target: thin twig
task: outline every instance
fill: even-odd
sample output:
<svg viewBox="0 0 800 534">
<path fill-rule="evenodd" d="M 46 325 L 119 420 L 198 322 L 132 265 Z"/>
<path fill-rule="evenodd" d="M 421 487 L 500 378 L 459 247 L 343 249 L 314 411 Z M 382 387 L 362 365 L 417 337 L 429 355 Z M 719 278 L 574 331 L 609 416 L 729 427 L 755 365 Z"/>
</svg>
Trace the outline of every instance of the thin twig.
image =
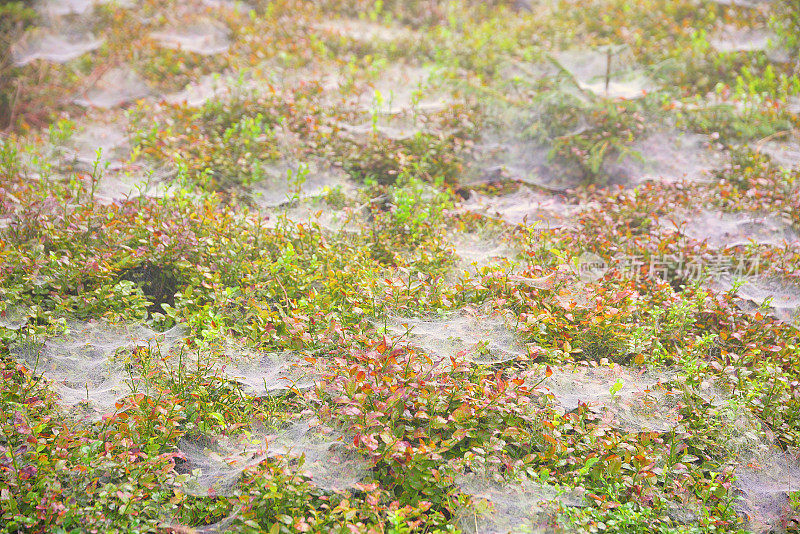
<svg viewBox="0 0 800 534">
<path fill-rule="evenodd" d="M 548 53 L 544 56 L 558 69 L 560 73 L 565 74 L 566 76 L 579 91 L 582 95 L 591 101 L 596 101 L 597 97 L 594 93 L 583 88 L 577 78 L 549 53 Z"/>
<path fill-rule="evenodd" d="M 357 212 L 369 206 L 369 205 L 377 203 L 386 199 L 386 195 L 380 195 L 357 207 L 353 210 L 353 212 Z"/>
<path fill-rule="evenodd" d="M 16 88 L 13 101 L 10 105 L 9 110 L 9 116 L 8 123 L 6 127 L 7 131 L 8 130 L 12 129 L 16 118 L 21 85 L 21 80 L 17 79 L 16 82 Z"/>
<path fill-rule="evenodd" d="M 788 134 L 793 134 L 796 138 L 799 134 L 797 129 L 793 129 L 776 132 L 763 138 L 756 143 L 755 151 L 760 154 L 764 145 L 768 142 L 780 137 L 784 137 Z"/>
</svg>

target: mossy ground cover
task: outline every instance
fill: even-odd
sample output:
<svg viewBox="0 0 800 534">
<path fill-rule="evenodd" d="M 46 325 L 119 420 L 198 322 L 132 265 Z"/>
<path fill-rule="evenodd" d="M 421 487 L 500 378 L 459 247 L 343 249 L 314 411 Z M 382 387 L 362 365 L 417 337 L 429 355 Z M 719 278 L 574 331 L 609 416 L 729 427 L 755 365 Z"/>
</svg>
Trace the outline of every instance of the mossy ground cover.
<svg viewBox="0 0 800 534">
<path fill-rule="evenodd" d="M 0 52 L 0 309 L 0 531 L 5 532 L 791 532 L 800 529 L 800 77 L 798 2 L 625 1 L 482 2 L 230 1 L 73 2 L 0 2 L 3 36 Z M 78 52 L 52 46 L 79 41 Z"/>
</svg>

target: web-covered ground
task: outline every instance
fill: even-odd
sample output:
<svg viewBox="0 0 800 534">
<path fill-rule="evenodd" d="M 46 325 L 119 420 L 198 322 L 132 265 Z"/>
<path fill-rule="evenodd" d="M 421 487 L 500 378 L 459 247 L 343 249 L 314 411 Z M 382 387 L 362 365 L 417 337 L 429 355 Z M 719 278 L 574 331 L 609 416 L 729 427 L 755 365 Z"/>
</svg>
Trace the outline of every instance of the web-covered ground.
<svg viewBox="0 0 800 534">
<path fill-rule="evenodd" d="M 800 10 L 795 0 L 717 2 L 702 0 L 491 1 L 117 1 L 0 2 L 0 129 L 0 350 L 3 378 L 0 388 L 0 532 L 62 532 L 783 532 L 800 530 Z"/>
</svg>

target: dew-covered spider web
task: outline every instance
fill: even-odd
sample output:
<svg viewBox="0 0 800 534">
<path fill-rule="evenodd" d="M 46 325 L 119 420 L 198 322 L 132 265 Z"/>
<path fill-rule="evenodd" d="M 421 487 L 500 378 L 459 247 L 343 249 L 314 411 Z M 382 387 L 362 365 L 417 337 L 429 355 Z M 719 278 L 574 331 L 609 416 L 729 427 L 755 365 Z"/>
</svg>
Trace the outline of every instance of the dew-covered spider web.
<svg viewBox="0 0 800 534">
<path fill-rule="evenodd" d="M 630 147 L 630 153 L 622 158 L 611 158 L 604 166 L 605 171 L 619 182 L 633 185 L 647 180 L 654 181 L 677 182 L 684 180 L 694 182 L 711 180 L 710 172 L 722 165 L 724 153 L 714 146 L 709 138 L 700 134 L 682 133 L 671 131 L 662 131 L 651 134 L 644 138 L 636 141 Z"/>
<path fill-rule="evenodd" d="M 170 104 L 184 104 L 189 107 L 200 107 L 210 101 L 219 101 L 228 100 L 234 92 L 236 81 L 233 77 L 219 74 L 212 74 L 210 75 L 205 75 L 189 83 L 181 90 L 164 96 L 164 101 Z"/>
<path fill-rule="evenodd" d="M 230 46 L 229 31 L 227 27 L 210 19 L 203 18 L 179 24 L 171 25 L 149 34 L 161 46 L 204 55 L 213 55 L 225 52 Z"/>
<path fill-rule="evenodd" d="M 474 270 L 502 259 L 512 259 L 516 252 L 499 236 L 495 236 L 484 233 L 480 234 L 476 233 L 458 232 L 450 238 L 456 255 L 460 260 L 457 265 L 461 268 Z"/>
<path fill-rule="evenodd" d="M 487 217 L 501 220 L 509 224 L 535 226 L 544 229 L 560 228 L 571 225 L 573 217 L 581 210 L 579 206 L 569 204 L 558 196 L 539 193 L 522 186 L 518 191 L 501 196 L 484 196 L 473 192 L 469 199 L 462 205 L 465 210 L 483 215 Z"/>
<path fill-rule="evenodd" d="M 43 17 L 55 17 L 67 15 L 81 15 L 90 14 L 96 5 L 109 4 L 113 0 L 41 0 L 34 3 L 34 7 Z M 114 0 L 113 3 L 120 7 L 130 7 L 134 4 L 129 0 Z"/>
<path fill-rule="evenodd" d="M 302 390 L 312 387 L 319 376 L 319 371 L 315 365 L 313 358 L 305 358 L 298 354 L 290 352 L 261 352 L 231 349 L 226 350 L 224 361 L 220 364 L 223 376 L 232 381 L 239 383 L 244 391 L 256 397 L 267 396 L 290 390 Z"/>
<path fill-rule="evenodd" d="M 778 141 L 772 141 L 760 144 L 755 147 L 758 152 L 768 155 L 773 163 L 778 165 L 786 169 L 796 169 L 800 164 L 800 136 L 796 135 L 790 139 Z"/>
<path fill-rule="evenodd" d="M 748 530 L 759 533 L 778 532 L 785 530 L 785 522 L 791 511 L 788 493 L 800 491 L 800 451 L 784 449 L 780 446 L 769 428 L 736 399 L 730 399 L 712 411 L 707 421 L 708 427 L 718 434 L 718 459 L 731 468 L 736 478 L 737 498 L 737 511 L 746 519 Z"/>
<path fill-rule="evenodd" d="M 261 169 L 261 179 L 250 188 L 250 196 L 254 204 L 261 208 L 274 208 L 294 201 L 317 196 L 337 187 L 352 190 L 353 186 L 346 174 L 340 169 L 329 167 L 316 163 L 299 164 L 288 160 L 280 160 Z"/>
<path fill-rule="evenodd" d="M 242 474 L 246 469 L 257 465 L 267 458 L 266 451 L 266 441 L 259 435 L 234 437 L 219 436 L 215 437 L 203 436 L 191 438 L 185 437 L 177 444 L 182 460 L 176 463 L 176 471 L 180 474 L 185 475 L 186 479 L 181 485 L 181 490 L 186 494 L 200 497 L 209 496 L 228 496 L 233 494 Z"/>
<path fill-rule="evenodd" d="M 417 346 L 427 352 L 432 358 L 446 361 L 452 358 L 463 358 L 478 364 L 495 364 L 515 359 L 526 354 L 525 348 L 517 339 L 512 329 L 507 325 L 508 320 L 500 314 L 485 314 L 473 309 L 466 308 L 439 319 L 426 319 L 391 317 L 387 324 L 387 331 L 394 337 L 408 340 L 409 344 Z"/>
<path fill-rule="evenodd" d="M 268 209 L 260 210 L 265 214 L 267 219 L 264 225 L 268 228 L 276 228 L 283 220 L 293 225 L 307 227 L 318 226 L 321 230 L 337 234 L 358 234 L 363 231 L 364 217 L 364 210 L 349 208 L 337 209 L 320 198 L 311 198 L 299 202 Z"/>
<path fill-rule="evenodd" d="M 86 172 L 91 172 L 96 162 L 101 170 L 116 170 L 122 168 L 125 162 L 130 159 L 131 145 L 127 132 L 129 125 L 124 119 L 118 118 L 112 123 L 89 122 L 83 125 L 80 131 L 73 136 L 66 147 L 61 150 L 62 153 L 60 159 L 65 167 Z"/>
<path fill-rule="evenodd" d="M 742 52 L 765 51 L 769 60 L 779 63 L 787 62 L 790 58 L 789 52 L 778 45 L 779 39 L 775 33 L 766 28 L 739 28 L 732 26 L 727 26 L 722 28 L 709 39 L 709 44 L 720 52 Z"/>
<path fill-rule="evenodd" d="M 140 372 L 141 367 L 132 351 L 137 348 L 146 348 L 157 354 L 166 354 L 180 343 L 184 336 L 183 328 L 179 326 L 162 333 L 155 332 L 146 327 L 137 325 L 115 325 L 98 322 L 72 323 L 64 335 L 48 339 L 41 343 L 23 341 L 11 347 L 11 356 L 25 365 L 36 375 L 43 376 L 58 396 L 58 403 L 67 408 L 80 408 L 89 419 L 95 419 L 107 412 L 114 411 L 115 403 L 134 392 L 145 392 L 146 386 L 141 379 Z"/>
<path fill-rule="evenodd" d="M 607 50 L 569 50 L 553 54 L 554 60 L 573 77 L 581 89 L 603 97 L 614 99 L 634 99 L 639 98 L 659 88 L 648 76 L 643 69 L 633 64 L 628 51 L 624 50 L 615 50 L 607 46 Z"/>
<path fill-rule="evenodd" d="M 243 472 L 269 458 L 274 460 L 287 462 L 289 467 L 308 477 L 316 487 L 329 491 L 338 491 L 353 487 L 368 475 L 369 463 L 350 448 L 342 433 L 320 425 L 316 420 L 304 419 L 276 432 L 260 431 L 251 435 L 234 437 L 220 436 L 214 437 L 204 436 L 193 438 L 186 437 L 177 445 L 183 459 L 178 471 L 188 476 L 182 487 L 185 493 L 199 496 L 216 495 L 232 495 L 240 481 Z"/>
<path fill-rule="evenodd" d="M 679 407 L 684 394 L 665 385 L 676 377 L 674 371 L 635 369 L 615 364 L 607 366 L 579 366 L 551 368 L 552 375 L 548 377 L 540 370 L 529 374 L 528 383 L 536 386 L 542 392 L 548 395 L 565 411 L 573 410 L 583 403 L 592 411 L 602 414 L 610 424 L 628 432 L 652 431 L 667 432 L 676 427 L 680 421 Z"/>
<path fill-rule="evenodd" d="M 496 129 L 487 129 L 483 134 L 470 163 L 469 172 L 466 178 L 471 183 L 488 183 L 506 180 L 518 180 L 545 190 L 562 192 L 580 185 L 580 175 L 573 167 L 567 168 L 549 159 L 549 149 L 539 142 L 528 138 L 524 129 L 513 121 L 501 120 Z"/>
<path fill-rule="evenodd" d="M 37 60 L 49 61 L 56 63 L 66 63 L 98 48 L 103 44 L 103 40 L 96 37 L 91 33 L 73 30 L 66 28 L 62 31 L 56 31 L 40 28 L 36 28 L 26 32 L 22 39 L 12 47 L 12 58 L 16 66 L 24 66 Z"/>
<path fill-rule="evenodd" d="M 17 306 L 6 306 L 0 313 L 0 328 L 5 328 L 11 330 L 19 330 L 27 323 L 30 311 L 28 308 Z"/>
<path fill-rule="evenodd" d="M 126 65 L 120 65 L 104 72 L 89 86 L 73 99 L 74 103 L 82 106 L 106 109 L 112 108 L 133 102 L 146 97 L 150 95 L 152 91 L 144 80 L 130 67 Z"/>
<path fill-rule="evenodd" d="M 711 248 L 727 248 L 752 244 L 758 244 L 780 246 L 796 243 L 800 238 L 791 226 L 773 214 L 765 213 L 729 213 L 706 209 L 692 214 L 673 214 L 668 221 L 662 221 L 666 227 L 675 229 L 684 235 L 694 240 L 706 242 Z"/>
<path fill-rule="evenodd" d="M 735 294 L 738 304 L 743 311 L 752 312 L 758 311 L 763 304 L 767 304 L 767 311 L 780 321 L 798 326 L 800 322 L 800 281 L 786 277 L 764 275 L 760 276 L 753 275 L 738 277 L 723 275 L 710 280 L 707 285 L 716 291 L 725 292 L 732 290 L 735 283 L 740 284 Z"/>
<path fill-rule="evenodd" d="M 414 33 L 405 27 L 384 25 L 361 19 L 332 19 L 312 26 L 314 30 L 333 37 L 337 37 L 363 43 L 370 43 L 376 41 L 390 42 L 414 39 Z"/>
<path fill-rule="evenodd" d="M 462 509 L 457 519 L 458 526 L 467 534 L 532 534 L 549 532 L 548 526 L 552 521 L 550 517 L 554 506 L 583 506 L 583 499 L 581 493 L 575 490 L 567 492 L 557 487 L 528 479 L 521 480 L 505 479 L 499 475 L 483 475 L 474 473 L 456 475 L 455 482 L 461 493 L 471 496 L 473 504 Z"/>
<path fill-rule="evenodd" d="M 452 102 L 452 98 L 445 92 L 440 90 L 433 70 L 424 66 L 402 63 L 396 63 L 375 73 L 372 79 L 361 85 L 361 91 L 356 98 L 354 109 L 375 116 L 381 121 L 389 117 L 409 113 L 430 113 L 443 110 Z"/>
<path fill-rule="evenodd" d="M 303 462 L 297 469 L 310 478 L 315 486 L 328 491 L 339 491 L 354 487 L 368 476 L 370 466 L 366 460 L 352 450 L 344 434 L 320 424 L 316 420 L 306 419 L 298 422 L 272 436 L 268 453 L 272 456 L 290 461 L 290 465 L 302 456 Z"/>
</svg>

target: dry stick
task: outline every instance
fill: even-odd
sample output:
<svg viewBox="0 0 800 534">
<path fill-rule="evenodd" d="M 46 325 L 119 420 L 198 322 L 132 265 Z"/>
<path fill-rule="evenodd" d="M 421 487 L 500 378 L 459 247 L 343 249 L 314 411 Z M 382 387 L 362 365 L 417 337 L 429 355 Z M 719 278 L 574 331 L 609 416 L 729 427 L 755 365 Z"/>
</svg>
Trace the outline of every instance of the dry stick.
<svg viewBox="0 0 800 534">
<path fill-rule="evenodd" d="M 290 302 L 287 291 L 286 291 L 285 287 L 282 282 L 278 276 L 274 275 L 273 277 L 274 279 L 278 284 L 282 290 L 288 307 L 289 303 L 290 305 Z"/>
<path fill-rule="evenodd" d="M 755 151 L 760 154 L 764 145 L 771 140 L 791 134 L 797 137 L 800 135 L 800 130 L 795 129 L 791 129 L 773 133 L 763 138 L 756 143 L 756 147 Z"/>
<path fill-rule="evenodd" d="M 5 50 L 5 53 L 0 58 L 0 91 L 2 91 L 7 84 L 6 79 L 8 75 L 7 71 L 11 69 L 11 44 L 9 39 L 3 39 L 1 49 Z M 4 125 L 0 124 L 0 132 L 5 133 L 11 129 L 12 120 L 9 120 L 8 124 Z M 9 115 L 13 115 L 13 105 L 9 110 Z"/>
<path fill-rule="evenodd" d="M 9 121 L 5 129 L 10 130 L 13 126 L 16 118 L 21 85 L 21 80 L 16 80 L 16 88 L 14 96 L 13 102 L 10 107 Z"/>
<path fill-rule="evenodd" d="M 556 59 L 550 54 L 546 52 L 545 56 L 559 71 L 561 73 L 565 75 L 579 91 L 586 98 L 593 102 L 597 100 L 597 96 L 593 93 L 584 89 L 574 75 L 568 70 Z"/>
<path fill-rule="evenodd" d="M 120 63 L 116 62 L 111 64 L 97 68 L 85 79 L 89 82 L 84 86 L 84 89 L 79 92 L 78 95 L 85 98 L 87 92 L 91 89 L 98 80 L 107 72 L 118 65 Z"/>
<path fill-rule="evenodd" d="M 371 205 L 386 199 L 386 195 L 381 195 L 377 197 L 376 197 L 357 207 L 353 210 L 353 212 L 357 212 Z"/>
<path fill-rule="evenodd" d="M 4 55 L 0 58 L 0 78 L 7 75 L 6 71 L 12 67 L 13 59 L 12 49 L 15 39 L 11 35 L 20 35 L 23 29 L 23 25 L 22 21 L 17 21 L 15 31 L 10 32 L 6 39 L 3 40 L 3 48 L 5 51 Z M 5 132 L 12 130 L 14 122 L 16 118 L 21 85 L 20 80 L 17 79 L 16 89 L 13 102 L 10 106 L 9 111 L 9 121 L 0 131 Z M 4 84 L 0 84 L 1 89 Z"/>
</svg>

